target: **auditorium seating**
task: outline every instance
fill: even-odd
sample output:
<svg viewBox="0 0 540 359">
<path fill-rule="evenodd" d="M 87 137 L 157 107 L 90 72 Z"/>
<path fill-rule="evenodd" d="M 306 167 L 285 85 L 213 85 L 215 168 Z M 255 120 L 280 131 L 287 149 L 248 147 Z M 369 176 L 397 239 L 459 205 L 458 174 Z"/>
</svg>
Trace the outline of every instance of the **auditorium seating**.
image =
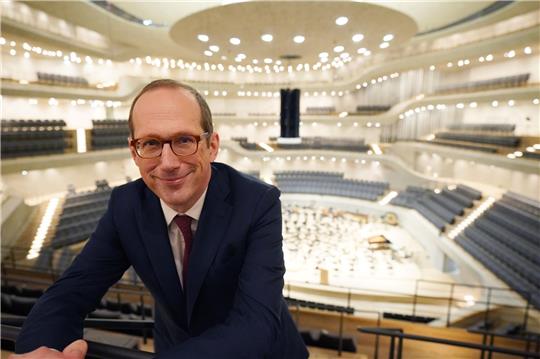
<svg viewBox="0 0 540 359">
<path fill-rule="evenodd" d="M 500 124 L 478 123 L 468 123 L 466 124 L 452 124 L 447 126 L 448 129 L 454 131 L 472 131 L 485 132 L 506 133 L 513 133 L 515 129 L 515 124 Z"/>
<path fill-rule="evenodd" d="M 438 139 L 458 141 L 471 142 L 477 144 L 486 144 L 498 146 L 511 147 L 517 147 L 520 143 L 520 137 L 516 136 L 508 135 L 497 135 L 477 134 L 469 133 L 447 132 L 439 132 L 434 136 Z"/>
<path fill-rule="evenodd" d="M 523 86 L 526 85 L 530 77 L 529 73 L 516 75 L 501 77 L 485 80 L 475 81 L 471 82 L 437 86 L 436 93 L 458 92 L 469 91 L 473 91 L 488 90 L 500 88 L 513 87 Z"/>
<path fill-rule="evenodd" d="M 1 131 L 1 153 L 3 158 L 9 158 L 51 154 L 64 153 L 70 144 L 69 138 L 64 128 L 65 124 L 64 120 L 3 120 Z"/>
<path fill-rule="evenodd" d="M 302 137 L 302 142 L 299 144 L 284 144 L 278 143 L 277 147 L 282 149 L 309 150 L 309 149 L 322 150 L 349 151 L 352 152 L 367 152 L 370 148 L 370 146 L 365 144 L 364 139 L 336 138 L 314 137 Z"/>
<path fill-rule="evenodd" d="M 276 184 L 282 192 L 299 193 L 308 193 L 326 195 L 338 196 L 375 201 L 387 191 L 390 185 L 386 182 L 381 182 L 360 180 L 344 179 L 342 173 L 314 172 L 289 171 L 287 172 L 275 172 L 275 178 Z"/>
<path fill-rule="evenodd" d="M 380 113 L 389 111 L 390 110 L 392 106 L 388 105 L 358 105 L 356 108 L 356 114 L 365 115 Z"/>
<path fill-rule="evenodd" d="M 525 300 L 530 299 L 532 304 L 540 309 L 540 246 L 540 203 L 510 192 L 506 194 L 484 213 L 461 234 L 455 240 L 472 255 L 516 291 L 522 295 Z"/>
<path fill-rule="evenodd" d="M 77 76 L 69 76 L 57 74 L 47 73 L 41 72 L 37 72 L 38 83 L 41 83 L 49 85 L 61 86 L 84 87 L 88 87 L 89 83 L 85 78 Z"/>
<path fill-rule="evenodd" d="M 107 119 L 103 120 L 92 120 L 93 127 L 91 131 L 92 141 L 91 139 L 92 149 L 97 150 L 115 148 L 126 148 L 128 145 L 129 129 L 127 120 L 120 120 Z"/>
<path fill-rule="evenodd" d="M 428 189 L 414 186 L 408 186 L 406 190 L 401 192 L 389 202 L 392 204 L 413 209 L 417 211 L 441 231 L 445 230 L 446 225 L 454 223 L 457 216 L 463 215 L 465 208 L 471 208 L 475 200 L 479 200 L 482 196 L 480 192 L 470 187 L 463 185 L 459 185 L 443 189 L 438 193 Z"/>
<path fill-rule="evenodd" d="M 55 229 L 54 237 L 51 243 L 51 248 L 59 248 L 86 240 L 94 230 L 99 220 L 106 210 L 108 201 L 112 190 L 105 180 L 96 181 L 96 189 L 92 191 L 73 194 L 68 194 L 64 203 L 58 224 Z"/>
<path fill-rule="evenodd" d="M 337 109 L 333 106 L 308 106 L 306 109 L 306 115 L 328 115 L 335 114 Z"/>
</svg>

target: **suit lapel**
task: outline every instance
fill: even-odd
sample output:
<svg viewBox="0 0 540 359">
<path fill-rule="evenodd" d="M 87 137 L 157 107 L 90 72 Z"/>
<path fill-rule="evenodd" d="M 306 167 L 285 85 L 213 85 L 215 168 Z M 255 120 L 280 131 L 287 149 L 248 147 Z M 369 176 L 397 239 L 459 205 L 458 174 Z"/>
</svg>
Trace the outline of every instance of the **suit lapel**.
<svg viewBox="0 0 540 359">
<path fill-rule="evenodd" d="M 159 200 L 156 195 L 145 186 L 143 198 L 140 204 L 140 208 L 137 212 L 137 222 L 142 239 L 155 274 L 168 305 L 175 313 L 179 317 L 183 316 L 183 308 L 182 301 L 183 295 L 174 260 L 169 240 L 167 228 Z"/>
<path fill-rule="evenodd" d="M 215 256 L 224 235 L 230 219 L 232 206 L 225 201 L 229 191 L 229 186 L 228 179 L 214 166 L 212 166 L 212 174 L 200 219 L 197 228 L 190 257 L 190 261 L 188 270 L 186 303 L 187 305 L 187 319 L 189 325 L 194 305 L 207 272 Z"/>
</svg>

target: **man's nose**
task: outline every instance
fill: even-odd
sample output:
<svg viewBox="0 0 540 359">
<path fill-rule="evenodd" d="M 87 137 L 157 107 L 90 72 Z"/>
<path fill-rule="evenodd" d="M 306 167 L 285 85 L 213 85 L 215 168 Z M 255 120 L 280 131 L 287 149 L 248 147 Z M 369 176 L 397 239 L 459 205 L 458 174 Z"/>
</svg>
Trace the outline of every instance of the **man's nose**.
<svg viewBox="0 0 540 359">
<path fill-rule="evenodd" d="M 161 156 L 161 166 L 167 168 L 178 167 L 179 163 L 180 163 L 179 158 L 172 150 L 172 149 L 169 143 L 167 143 L 163 145 Z"/>
</svg>

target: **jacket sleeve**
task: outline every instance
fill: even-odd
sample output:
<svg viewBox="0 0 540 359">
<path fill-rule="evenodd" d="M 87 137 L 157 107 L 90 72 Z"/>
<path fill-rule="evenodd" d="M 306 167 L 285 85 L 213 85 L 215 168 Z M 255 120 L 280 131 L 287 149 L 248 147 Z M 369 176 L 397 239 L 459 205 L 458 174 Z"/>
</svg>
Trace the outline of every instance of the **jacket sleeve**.
<svg viewBox="0 0 540 359">
<path fill-rule="evenodd" d="M 16 342 L 15 353 L 25 353 L 44 345 L 62 351 L 70 342 L 83 337 L 83 322 L 88 313 L 94 310 L 97 304 L 111 285 L 118 281 L 129 265 L 119 240 L 115 226 L 113 213 L 115 192 L 113 189 L 106 214 L 100 220 L 96 229 L 82 251 L 58 281 L 49 288 L 33 307 L 25 322 Z"/>
<path fill-rule="evenodd" d="M 283 306 L 282 291 L 283 285 L 284 265 L 282 247 L 282 227 L 281 206 L 279 198 L 279 192 L 275 187 L 271 187 L 262 195 L 254 212 L 251 228 L 248 234 L 248 245 L 243 266 L 240 275 L 232 309 L 224 322 L 211 328 L 204 332 L 200 336 L 191 338 L 167 351 L 158 355 L 158 359 L 181 358 L 261 358 L 268 355 L 279 334 L 281 311 Z"/>
</svg>

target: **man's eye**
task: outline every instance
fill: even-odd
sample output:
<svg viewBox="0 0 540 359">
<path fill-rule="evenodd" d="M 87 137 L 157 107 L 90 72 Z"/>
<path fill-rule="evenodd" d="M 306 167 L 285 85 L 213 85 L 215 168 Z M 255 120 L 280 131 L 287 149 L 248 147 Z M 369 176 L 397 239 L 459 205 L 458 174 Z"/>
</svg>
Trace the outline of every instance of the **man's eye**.
<svg viewBox="0 0 540 359">
<path fill-rule="evenodd" d="M 190 144 L 194 142 L 194 139 L 190 136 L 181 136 L 175 139 L 175 141 L 176 143 L 181 145 Z"/>
<path fill-rule="evenodd" d="M 155 139 L 149 139 L 147 140 L 142 141 L 142 147 L 159 147 L 161 142 Z"/>
</svg>

